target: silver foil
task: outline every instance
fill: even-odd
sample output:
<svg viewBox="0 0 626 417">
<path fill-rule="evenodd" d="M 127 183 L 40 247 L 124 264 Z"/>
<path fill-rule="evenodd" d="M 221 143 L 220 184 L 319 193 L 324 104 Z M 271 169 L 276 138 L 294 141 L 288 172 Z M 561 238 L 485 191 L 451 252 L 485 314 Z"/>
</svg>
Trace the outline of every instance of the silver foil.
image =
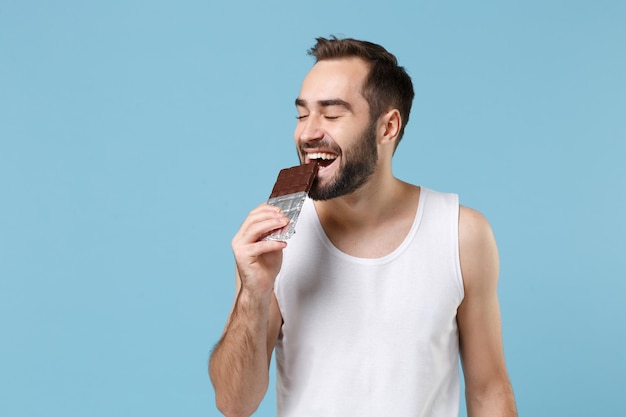
<svg viewBox="0 0 626 417">
<path fill-rule="evenodd" d="M 297 221 L 305 200 L 307 196 L 306 192 L 304 191 L 271 198 L 267 201 L 268 204 L 279 207 L 290 220 L 289 224 L 283 228 L 275 231 L 265 238 L 267 240 L 281 240 L 283 241 L 289 239 L 295 232 L 295 228 Z"/>
</svg>

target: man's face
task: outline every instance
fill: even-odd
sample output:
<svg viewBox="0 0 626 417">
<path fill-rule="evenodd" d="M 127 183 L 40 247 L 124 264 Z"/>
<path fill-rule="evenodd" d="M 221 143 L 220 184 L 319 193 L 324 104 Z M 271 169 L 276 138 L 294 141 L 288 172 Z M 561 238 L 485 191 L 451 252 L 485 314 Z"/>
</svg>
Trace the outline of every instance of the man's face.
<svg viewBox="0 0 626 417">
<path fill-rule="evenodd" d="M 320 169 L 309 195 L 316 200 L 325 200 L 349 194 L 356 190 L 368 180 L 375 170 L 378 159 L 376 121 L 370 120 L 368 103 L 361 95 L 362 86 L 369 69 L 362 60 L 354 58 L 347 59 L 320 61 L 311 70 L 304 81 L 296 105 L 298 112 L 298 121 L 294 134 L 296 145 L 301 162 L 306 163 L 315 160 L 320 161 Z"/>
</svg>

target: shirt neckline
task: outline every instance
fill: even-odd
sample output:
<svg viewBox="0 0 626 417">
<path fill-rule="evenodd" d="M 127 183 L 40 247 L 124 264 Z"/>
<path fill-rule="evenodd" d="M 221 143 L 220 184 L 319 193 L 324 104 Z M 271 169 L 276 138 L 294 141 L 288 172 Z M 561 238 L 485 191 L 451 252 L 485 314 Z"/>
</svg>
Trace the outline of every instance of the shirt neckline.
<svg viewBox="0 0 626 417">
<path fill-rule="evenodd" d="M 417 209 L 410 229 L 400 245 L 387 255 L 377 258 L 363 258 L 350 255 L 340 250 L 330 241 L 323 228 L 314 205 L 311 199 L 307 198 L 305 204 L 309 205 L 313 213 L 313 225 L 319 238 L 322 243 L 331 254 L 347 261 L 360 264 L 371 265 L 378 265 L 390 262 L 402 254 L 410 244 L 418 230 L 422 220 L 425 202 L 430 191 L 424 187 L 420 187 Z"/>
</svg>

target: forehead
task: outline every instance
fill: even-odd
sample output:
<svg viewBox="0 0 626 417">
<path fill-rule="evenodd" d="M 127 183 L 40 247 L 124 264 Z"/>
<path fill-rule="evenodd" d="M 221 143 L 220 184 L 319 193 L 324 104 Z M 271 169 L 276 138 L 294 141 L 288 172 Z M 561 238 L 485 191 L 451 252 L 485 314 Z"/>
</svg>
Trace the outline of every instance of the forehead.
<svg viewBox="0 0 626 417">
<path fill-rule="evenodd" d="M 323 60 L 316 63 L 309 72 L 303 81 L 299 98 L 309 102 L 313 102 L 338 98 L 357 104 L 357 102 L 364 99 L 361 94 L 364 81 L 368 74 L 369 70 L 368 65 L 361 58 L 344 58 L 340 59 Z"/>
</svg>

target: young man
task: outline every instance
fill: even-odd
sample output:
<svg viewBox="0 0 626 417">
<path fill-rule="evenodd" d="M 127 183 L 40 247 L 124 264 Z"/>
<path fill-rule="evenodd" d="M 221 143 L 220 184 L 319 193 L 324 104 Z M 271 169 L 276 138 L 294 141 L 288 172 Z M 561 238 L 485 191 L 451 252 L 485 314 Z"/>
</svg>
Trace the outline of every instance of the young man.
<svg viewBox="0 0 626 417">
<path fill-rule="evenodd" d="M 392 175 L 392 158 L 407 122 L 413 97 L 412 81 L 393 56 L 379 45 L 351 39 L 319 39 L 310 52 L 317 61 L 306 77 L 296 102 L 298 120 L 294 137 L 301 163 L 318 160 L 321 168 L 300 216 L 296 234 L 287 243 L 262 239 L 271 232 L 287 225 L 288 219 L 274 206 L 263 204 L 251 212 L 232 241 L 236 264 L 236 299 L 222 337 L 212 353 L 209 368 L 219 409 L 227 416 L 247 416 L 253 413 L 267 391 L 270 358 L 276 348 L 278 416 L 457 416 L 459 407 L 459 354 L 464 367 L 468 416 L 516 416 L 515 403 L 504 360 L 497 293 L 498 251 L 489 224 L 480 213 L 459 205 L 457 195 L 440 193 L 403 182 Z"/>
</svg>

